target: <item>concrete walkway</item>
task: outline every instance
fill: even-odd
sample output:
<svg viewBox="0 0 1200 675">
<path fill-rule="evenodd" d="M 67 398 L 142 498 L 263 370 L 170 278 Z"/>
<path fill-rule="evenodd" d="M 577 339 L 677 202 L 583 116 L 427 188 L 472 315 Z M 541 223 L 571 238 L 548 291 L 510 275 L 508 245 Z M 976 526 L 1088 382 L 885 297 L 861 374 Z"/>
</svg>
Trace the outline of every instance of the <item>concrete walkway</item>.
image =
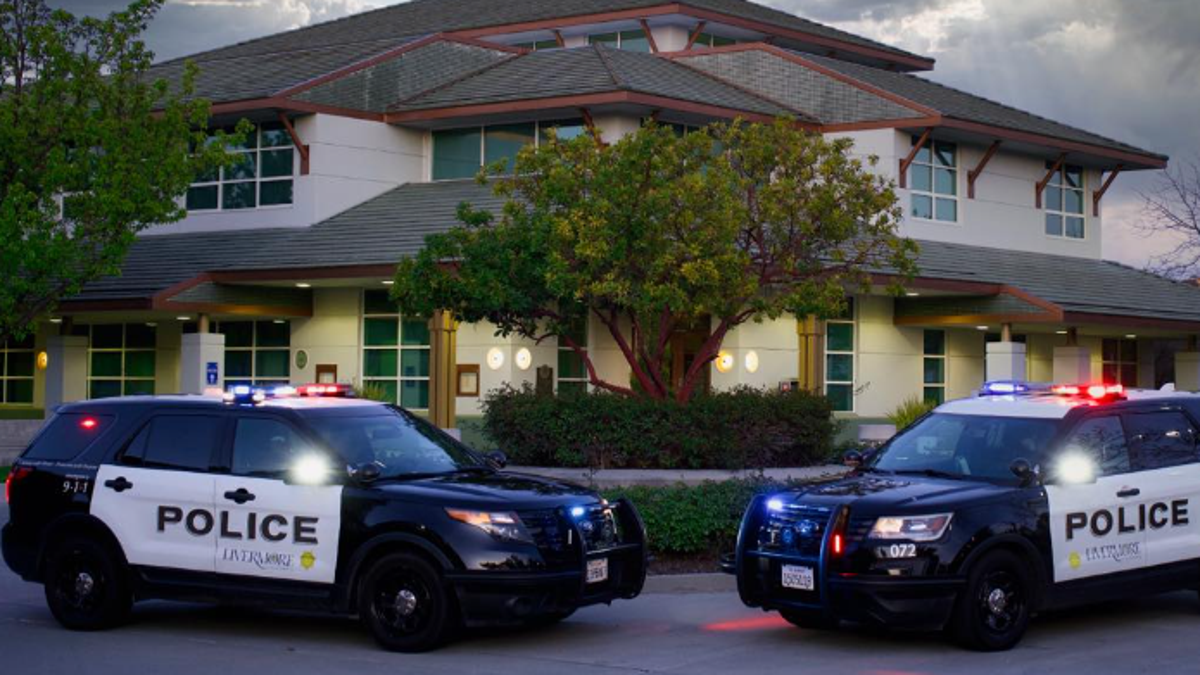
<svg viewBox="0 0 1200 675">
<path fill-rule="evenodd" d="M 762 477 L 775 481 L 808 481 L 839 476 L 849 469 L 836 465 L 823 465 L 813 467 L 768 469 L 759 471 L 624 469 L 595 470 L 575 468 L 557 468 L 510 466 L 509 471 L 525 473 L 602 488 L 642 485 L 648 486 L 697 485 L 706 482 L 718 482 L 736 479 L 748 479 Z"/>
</svg>

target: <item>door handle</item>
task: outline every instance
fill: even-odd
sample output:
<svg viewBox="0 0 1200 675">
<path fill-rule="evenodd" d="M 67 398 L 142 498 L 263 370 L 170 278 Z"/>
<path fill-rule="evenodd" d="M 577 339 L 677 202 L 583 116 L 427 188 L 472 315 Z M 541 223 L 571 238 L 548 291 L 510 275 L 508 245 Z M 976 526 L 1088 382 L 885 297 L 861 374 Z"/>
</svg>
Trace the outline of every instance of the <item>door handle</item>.
<svg viewBox="0 0 1200 675">
<path fill-rule="evenodd" d="M 256 496 L 248 491 L 244 488 L 240 488 L 236 491 L 228 491 L 224 493 L 224 497 L 240 505 L 255 500 Z"/>
<path fill-rule="evenodd" d="M 109 488 L 119 493 L 132 488 L 134 484 L 130 482 L 124 477 L 122 476 L 115 479 L 108 480 L 104 482 L 105 487 Z"/>
<path fill-rule="evenodd" d="M 1125 488 L 1116 493 L 1118 498 L 1126 498 L 1135 497 L 1140 495 L 1140 489 L 1136 488 Z"/>
</svg>

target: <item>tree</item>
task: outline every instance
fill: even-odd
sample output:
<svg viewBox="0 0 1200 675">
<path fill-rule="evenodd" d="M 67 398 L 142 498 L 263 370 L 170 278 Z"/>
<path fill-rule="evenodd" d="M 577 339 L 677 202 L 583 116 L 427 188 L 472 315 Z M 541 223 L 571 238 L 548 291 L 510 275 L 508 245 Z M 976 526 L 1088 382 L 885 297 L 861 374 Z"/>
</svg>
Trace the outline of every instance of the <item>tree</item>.
<svg viewBox="0 0 1200 675">
<path fill-rule="evenodd" d="M 1152 187 L 1141 193 L 1143 204 L 1143 217 L 1136 227 L 1147 236 L 1155 235 L 1158 240 L 1164 239 L 1171 242 L 1172 248 L 1152 258 L 1150 266 L 1153 271 L 1173 278 L 1197 278 L 1200 274 L 1200 157 L 1161 172 Z"/>
<path fill-rule="evenodd" d="M 610 145 L 589 136 L 522 149 L 511 176 L 494 179 L 495 192 L 507 200 L 497 216 L 461 205 L 461 226 L 428 237 L 422 253 L 399 264 L 392 292 L 404 311 L 423 314 L 445 309 L 466 322 L 490 321 L 502 336 L 515 334 L 538 342 L 556 336 L 581 357 L 592 385 L 612 392 L 688 401 L 731 330 L 747 322 L 778 318 L 784 314 L 832 316 L 844 308 L 846 289 L 869 287 L 873 272 L 888 269 L 901 280 L 914 273 L 915 244 L 896 235 L 901 214 L 891 185 L 850 155 L 851 141 L 824 139 L 783 118 L 772 125 L 731 123 L 680 136 L 669 127 L 650 124 Z M 621 351 L 632 373 L 632 385 L 602 380 L 584 347 L 570 338 L 570 326 L 586 314 L 601 324 Z M 678 387 L 669 378 L 670 337 L 678 330 L 696 325 L 704 327 L 706 340 Z"/>
<path fill-rule="evenodd" d="M 176 87 L 147 77 L 153 57 L 139 37 L 165 0 L 140 0 L 105 19 L 77 18 L 66 12 L 50 10 L 43 0 L 0 0 L 0 267 L 5 277 L 0 289 L 0 340 L 22 337 L 63 298 L 78 293 L 86 282 L 117 272 L 137 233 L 152 225 L 176 221 L 186 215 L 179 199 L 197 174 L 229 161 L 224 142 L 207 141 L 208 102 L 190 98 L 196 70 L 190 66 Z"/>
</svg>

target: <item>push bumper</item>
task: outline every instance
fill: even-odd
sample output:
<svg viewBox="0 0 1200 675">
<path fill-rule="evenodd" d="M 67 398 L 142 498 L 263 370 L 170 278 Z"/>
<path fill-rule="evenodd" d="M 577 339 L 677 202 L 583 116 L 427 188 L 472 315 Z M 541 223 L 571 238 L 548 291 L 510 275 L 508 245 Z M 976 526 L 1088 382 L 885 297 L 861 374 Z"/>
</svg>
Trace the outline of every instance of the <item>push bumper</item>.
<svg viewBox="0 0 1200 675">
<path fill-rule="evenodd" d="M 620 544 L 601 550 L 584 550 L 582 533 L 577 531 L 575 537 L 578 566 L 570 569 L 536 572 L 459 571 L 446 574 L 446 580 L 454 587 L 465 624 L 471 626 L 481 626 L 514 624 L 544 616 L 569 613 L 581 607 L 637 597 L 643 589 L 648 563 L 645 528 L 640 516 L 631 503 L 622 501 L 613 504 L 613 508 L 625 534 Z M 605 561 L 608 576 L 602 581 L 589 581 L 589 566 L 601 560 Z"/>
</svg>

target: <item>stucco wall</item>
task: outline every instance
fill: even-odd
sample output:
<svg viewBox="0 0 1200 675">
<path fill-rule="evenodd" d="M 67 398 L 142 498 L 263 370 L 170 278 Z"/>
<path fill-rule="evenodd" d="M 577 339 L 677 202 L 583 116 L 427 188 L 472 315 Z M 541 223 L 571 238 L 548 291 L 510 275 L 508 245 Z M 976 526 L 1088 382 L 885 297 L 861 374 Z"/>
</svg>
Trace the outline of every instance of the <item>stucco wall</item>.
<svg viewBox="0 0 1200 675">
<path fill-rule="evenodd" d="M 353 288 L 318 288 L 313 291 L 313 314 L 311 318 L 293 319 L 291 323 L 291 381 L 296 384 L 316 381 L 316 369 L 318 365 L 336 365 L 339 382 L 356 382 L 360 380 L 361 348 L 361 290 Z M 296 369 L 295 356 L 298 350 L 305 350 L 309 356 L 305 369 Z"/>
</svg>

